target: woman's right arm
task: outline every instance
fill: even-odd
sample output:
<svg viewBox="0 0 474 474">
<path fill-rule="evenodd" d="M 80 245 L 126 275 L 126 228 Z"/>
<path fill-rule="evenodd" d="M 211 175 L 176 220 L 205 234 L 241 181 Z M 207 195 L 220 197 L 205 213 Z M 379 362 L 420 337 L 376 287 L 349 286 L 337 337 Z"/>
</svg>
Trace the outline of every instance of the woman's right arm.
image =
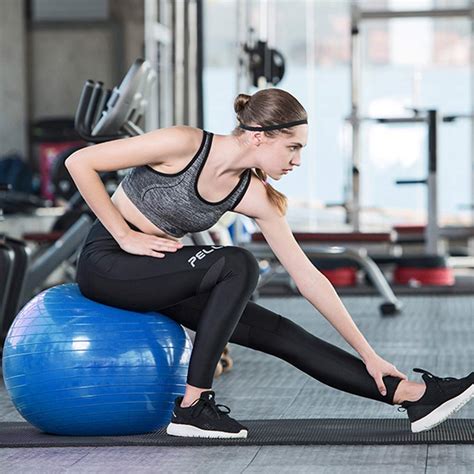
<svg viewBox="0 0 474 474">
<path fill-rule="evenodd" d="M 195 132 L 188 127 L 182 126 L 170 127 L 172 128 L 159 129 L 139 136 L 112 141 L 95 145 L 81 149 L 69 156 L 65 162 L 67 168 L 79 191 L 90 208 L 118 243 L 122 245 L 129 235 L 133 232 L 111 200 L 99 176 L 99 172 L 120 170 L 147 164 L 158 164 L 170 159 L 195 152 L 196 140 Z M 155 242 L 162 240 L 156 237 Z"/>
</svg>

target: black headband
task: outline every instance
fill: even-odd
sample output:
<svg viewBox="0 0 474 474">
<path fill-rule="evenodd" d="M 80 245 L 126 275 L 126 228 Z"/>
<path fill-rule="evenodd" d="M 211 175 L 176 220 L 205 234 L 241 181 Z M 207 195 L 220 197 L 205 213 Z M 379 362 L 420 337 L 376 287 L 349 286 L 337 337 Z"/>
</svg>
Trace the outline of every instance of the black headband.
<svg viewBox="0 0 474 474">
<path fill-rule="evenodd" d="M 302 120 L 300 120 L 282 124 L 266 126 L 257 126 L 259 127 L 250 126 L 240 123 L 239 127 L 246 130 L 253 131 L 268 131 L 286 128 L 292 127 L 297 125 L 306 124 L 308 123 L 306 119 Z"/>
</svg>

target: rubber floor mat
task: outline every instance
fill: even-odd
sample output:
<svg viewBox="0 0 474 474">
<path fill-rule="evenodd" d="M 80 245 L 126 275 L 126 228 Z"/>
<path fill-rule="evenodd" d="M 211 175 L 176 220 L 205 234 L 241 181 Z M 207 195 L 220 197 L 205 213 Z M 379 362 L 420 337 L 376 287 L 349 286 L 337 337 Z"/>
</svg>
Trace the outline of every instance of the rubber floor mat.
<svg viewBox="0 0 474 474">
<path fill-rule="evenodd" d="M 85 446 L 178 446 L 267 445 L 380 445 L 425 444 L 473 444 L 473 435 L 474 419 L 451 419 L 428 431 L 414 434 L 410 431 L 408 419 L 325 419 L 242 420 L 241 423 L 250 430 L 247 439 L 211 439 L 174 437 L 166 434 L 165 428 L 155 432 L 141 435 L 125 436 L 61 436 L 48 434 L 41 432 L 28 423 L 20 422 L 0 422 L 0 447 L 62 447 Z"/>
</svg>

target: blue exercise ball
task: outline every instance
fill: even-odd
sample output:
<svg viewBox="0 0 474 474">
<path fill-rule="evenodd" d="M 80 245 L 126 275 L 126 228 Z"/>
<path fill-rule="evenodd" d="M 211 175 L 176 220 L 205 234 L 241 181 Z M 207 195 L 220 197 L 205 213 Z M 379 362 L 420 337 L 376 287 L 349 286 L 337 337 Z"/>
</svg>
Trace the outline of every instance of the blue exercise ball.
<svg viewBox="0 0 474 474">
<path fill-rule="evenodd" d="M 83 297 L 76 284 L 65 284 L 45 290 L 30 301 L 17 316 L 7 335 L 3 352 L 3 375 L 7 391 L 18 412 L 30 423 L 44 432 L 62 435 L 126 435 L 152 432 L 166 426 L 170 420 L 175 397 L 184 394 L 192 343 L 183 327 L 168 317 L 156 312 L 133 312 L 104 305 Z"/>
</svg>

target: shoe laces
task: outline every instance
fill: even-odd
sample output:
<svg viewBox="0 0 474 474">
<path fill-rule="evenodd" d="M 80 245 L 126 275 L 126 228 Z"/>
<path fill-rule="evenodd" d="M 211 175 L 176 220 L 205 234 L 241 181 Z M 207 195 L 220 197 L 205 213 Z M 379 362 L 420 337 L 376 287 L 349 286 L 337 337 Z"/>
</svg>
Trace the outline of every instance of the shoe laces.
<svg viewBox="0 0 474 474">
<path fill-rule="evenodd" d="M 213 413 L 218 417 L 216 418 L 221 418 L 221 416 L 225 416 L 231 412 L 230 408 L 225 405 L 219 404 L 215 404 L 214 400 L 200 399 L 192 412 L 191 416 L 194 418 L 198 417 L 201 413 L 206 407 L 210 408 Z M 227 411 L 222 411 L 219 407 L 224 407 Z"/>
<path fill-rule="evenodd" d="M 456 378 L 452 377 L 444 377 L 444 378 L 436 376 L 428 371 L 424 369 L 418 368 L 414 368 L 413 371 L 419 373 L 426 374 L 430 380 L 431 380 L 436 383 L 437 386 L 439 390 L 443 393 L 445 393 L 445 391 L 440 383 L 441 382 L 449 381 L 453 381 L 457 380 Z M 396 409 L 400 412 L 402 412 L 406 411 L 405 405 L 407 401 L 405 401 Z M 415 403 L 417 402 L 412 402 L 408 401 L 408 403 Z"/>
<path fill-rule="evenodd" d="M 451 377 L 444 377 L 444 378 L 436 376 L 429 372 L 423 369 L 418 368 L 414 368 L 413 371 L 416 372 L 428 375 L 429 378 L 435 382 L 440 390 L 444 392 L 443 388 L 441 387 L 440 382 L 450 381 L 454 381 L 458 379 Z"/>
</svg>

